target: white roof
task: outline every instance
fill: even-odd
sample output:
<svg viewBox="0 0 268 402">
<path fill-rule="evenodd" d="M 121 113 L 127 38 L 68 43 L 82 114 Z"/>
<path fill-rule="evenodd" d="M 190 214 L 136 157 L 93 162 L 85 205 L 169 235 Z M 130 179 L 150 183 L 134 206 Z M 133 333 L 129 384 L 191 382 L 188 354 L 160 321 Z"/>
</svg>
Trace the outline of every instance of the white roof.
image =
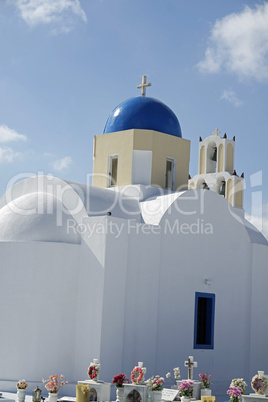
<svg viewBox="0 0 268 402">
<path fill-rule="evenodd" d="M 206 199 L 206 213 L 216 225 L 224 224 L 224 216 L 232 215 L 239 224 L 246 232 L 250 242 L 268 245 L 267 241 L 258 230 L 241 216 L 237 215 L 238 211 L 234 208 L 224 199 L 214 192 L 205 190 L 189 190 L 182 192 L 170 192 L 155 187 L 138 185 L 107 189 L 71 182 L 48 176 L 39 176 L 24 180 L 14 185 L 0 200 L 0 241 L 39 241 L 62 242 L 76 244 L 81 243 L 81 234 L 70 229 L 70 220 L 78 226 L 91 217 L 112 215 L 110 218 L 131 219 L 137 222 L 152 225 L 160 225 L 163 220 L 174 220 L 179 216 L 182 222 L 191 222 L 191 208 L 200 209 L 200 200 Z"/>
</svg>

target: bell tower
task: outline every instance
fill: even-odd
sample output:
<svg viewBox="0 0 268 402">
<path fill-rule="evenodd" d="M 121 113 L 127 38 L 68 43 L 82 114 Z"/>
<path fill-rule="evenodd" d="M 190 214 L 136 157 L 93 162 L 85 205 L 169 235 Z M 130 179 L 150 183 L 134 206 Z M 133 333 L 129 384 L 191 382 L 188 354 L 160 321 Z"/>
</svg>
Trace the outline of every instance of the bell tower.
<svg viewBox="0 0 268 402">
<path fill-rule="evenodd" d="M 199 174 L 217 173 L 226 171 L 230 173 L 234 171 L 234 158 L 235 140 L 234 136 L 232 140 L 228 140 L 226 133 L 222 138 L 218 136 L 220 132 L 217 128 L 213 133 L 214 135 L 207 138 L 203 141 L 200 136 L 199 149 Z"/>
<path fill-rule="evenodd" d="M 199 143 L 199 157 L 198 174 L 191 179 L 189 179 L 189 189 L 209 189 L 216 192 L 227 199 L 233 206 L 241 208 L 243 207 L 244 174 L 238 177 L 234 167 L 235 136 L 230 141 L 225 133 L 223 137 L 219 136 L 220 132 L 217 128 L 211 136 L 207 137 L 204 141 L 200 136 Z"/>
</svg>

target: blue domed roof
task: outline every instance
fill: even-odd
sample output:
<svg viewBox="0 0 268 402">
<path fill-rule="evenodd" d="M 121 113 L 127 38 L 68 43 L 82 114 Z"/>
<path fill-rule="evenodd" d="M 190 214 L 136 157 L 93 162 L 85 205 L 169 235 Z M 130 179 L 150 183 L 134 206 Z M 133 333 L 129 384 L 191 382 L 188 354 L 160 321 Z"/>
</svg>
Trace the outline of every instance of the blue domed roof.
<svg viewBox="0 0 268 402">
<path fill-rule="evenodd" d="M 131 98 L 123 102 L 113 110 L 107 121 L 104 131 L 104 133 L 108 133 L 132 129 L 141 129 L 154 130 L 182 138 L 180 125 L 176 116 L 170 108 L 158 100 L 153 98 L 142 96 Z"/>
</svg>

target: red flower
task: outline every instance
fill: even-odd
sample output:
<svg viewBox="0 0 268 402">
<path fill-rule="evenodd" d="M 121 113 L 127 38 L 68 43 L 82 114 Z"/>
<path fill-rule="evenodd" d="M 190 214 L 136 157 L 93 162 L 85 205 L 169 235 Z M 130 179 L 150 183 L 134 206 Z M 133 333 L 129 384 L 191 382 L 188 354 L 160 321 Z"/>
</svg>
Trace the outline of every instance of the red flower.
<svg viewBox="0 0 268 402">
<path fill-rule="evenodd" d="M 122 387 L 124 383 L 129 383 L 129 379 L 122 373 L 119 374 L 113 377 L 113 381 L 112 381 L 115 385 L 116 383 L 116 387 Z"/>
<path fill-rule="evenodd" d="M 91 378 L 89 379 L 93 379 L 96 378 L 98 374 L 96 368 L 92 366 L 90 366 L 88 370 L 88 376 Z"/>
</svg>

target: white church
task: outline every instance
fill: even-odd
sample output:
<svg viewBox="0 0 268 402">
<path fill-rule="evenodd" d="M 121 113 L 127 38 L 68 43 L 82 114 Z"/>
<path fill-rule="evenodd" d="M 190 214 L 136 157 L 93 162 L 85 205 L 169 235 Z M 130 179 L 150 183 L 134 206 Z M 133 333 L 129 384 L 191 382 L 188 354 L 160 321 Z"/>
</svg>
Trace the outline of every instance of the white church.
<svg viewBox="0 0 268 402">
<path fill-rule="evenodd" d="M 141 85 L 142 95 L 126 100 L 114 109 L 107 121 L 103 133 L 94 137 L 94 168 L 92 185 L 69 182 L 52 176 L 37 176 L 17 183 L 0 199 L 0 240 L 1 270 L 0 293 L 0 391 L 15 391 L 16 380 L 26 378 L 29 392 L 51 374 L 63 374 L 72 385 L 64 388 L 64 394 L 75 395 L 75 383 L 87 378 L 87 369 L 92 359 L 97 358 L 101 364 L 100 380 L 111 382 L 114 375 L 124 372 L 127 377 L 139 360 L 145 363 L 148 377 L 158 374 L 162 376 L 179 365 L 182 377 L 187 378 L 187 368 L 182 365 L 190 354 L 198 363 L 194 378 L 201 372 L 212 374 L 213 395 L 225 395 L 232 378 L 242 377 L 249 383 L 258 370 L 268 371 L 268 291 L 268 243 L 261 233 L 244 218 L 243 201 L 243 177 L 237 175 L 234 164 L 235 138 L 229 139 L 217 130 L 199 143 L 199 172 L 191 179 L 189 175 L 190 141 L 183 138 L 179 121 L 171 109 L 158 100 L 145 96 L 146 79 Z"/>
</svg>

